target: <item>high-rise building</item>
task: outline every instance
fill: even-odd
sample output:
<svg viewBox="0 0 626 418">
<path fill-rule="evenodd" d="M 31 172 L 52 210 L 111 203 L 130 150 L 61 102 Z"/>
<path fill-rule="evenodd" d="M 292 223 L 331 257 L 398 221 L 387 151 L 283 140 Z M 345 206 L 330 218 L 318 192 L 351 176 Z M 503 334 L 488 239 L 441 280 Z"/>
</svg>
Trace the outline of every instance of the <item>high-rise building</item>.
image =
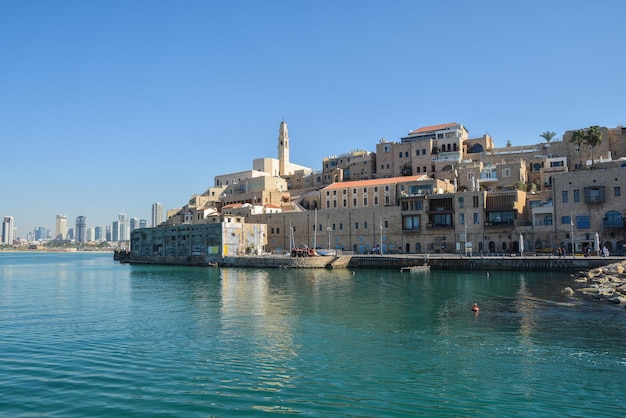
<svg viewBox="0 0 626 418">
<path fill-rule="evenodd" d="M 118 216 L 118 241 L 125 241 L 129 240 L 128 226 L 127 222 L 126 215 L 125 213 L 120 213 Z"/>
<path fill-rule="evenodd" d="M 14 221 L 12 216 L 5 216 L 2 226 L 2 241 L 1 239 L 3 245 L 12 245 L 14 238 Z"/>
<path fill-rule="evenodd" d="M 112 224 L 111 238 L 110 241 L 117 242 L 121 241 L 120 240 L 120 232 L 119 234 L 120 225 L 119 221 L 113 221 Z"/>
<path fill-rule="evenodd" d="M 139 222 L 139 228 L 146 228 L 147 226 L 147 220 L 143 219 L 142 218 Z"/>
<path fill-rule="evenodd" d="M 76 238 L 76 242 L 83 243 L 87 242 L 88 241 L 87 230 L 87 218 L 84 216 L 78 216 L 76 219 L 76 227 L 75 232 Z"/>
<path fill-rule="evenodd" d="M 56 222 L 55 239 L 59 240 L 63 240 L 68 239 L 67 221 L 67 217 L 65 215 L 59 214 L 61 215 L 56 215 Z"/>
<path fill-rule="evenodd" d="M 47 239 L 49 235 L 49 231 L 47 228 L 43 227 L 36 227 L 34 233 L 34 240 L 39 241 Z"/>
<path fill-rule="evenodd" d="M 159 225 L 163 222 L 163 206 L 160 202 L 155 202 L 152 206 L 152 227 L 155 227 Z"/>
<path fill-rule="evenodd" d="M 113 241 L 112 230 L 112 226 L 107 224 L 105 232 L 106 241 Z"/>
<path fill-rule="evenodd" d="M 100 226 L 96 226 L 95 229 L 94 240 L 97 241 L 102 241 L 103 237 L 102 231 L 102 227 Z"/>
<path fill-rule="evenodd" d="M 135 217 L 132 217 L 130 220 L 130 232 L 131 232 L 136 229 L 139 228 L 139 219 Z"/>
</svg>

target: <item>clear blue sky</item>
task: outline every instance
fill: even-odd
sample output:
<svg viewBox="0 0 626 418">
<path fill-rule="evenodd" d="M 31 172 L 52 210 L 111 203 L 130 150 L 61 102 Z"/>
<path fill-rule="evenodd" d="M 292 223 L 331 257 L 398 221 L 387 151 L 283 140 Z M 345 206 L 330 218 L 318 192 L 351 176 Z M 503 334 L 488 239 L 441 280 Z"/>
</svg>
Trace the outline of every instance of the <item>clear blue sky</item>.
<svg viewBox="0 0 626 418">
<path fill-rule="evenodd" d="M 626 35 L 622 21 L 626 13 L 625 1 L 225 1 L 7 0 L 0 2 L 0 216 L 13 215 L 20 237 L 40 225 L 54 230 L 55 214 L 65 214 L 72 228 L 78 215 L 87 216 L 89 226 L 106 226 L 121 214 L 150 220 L 151 203 L 160 201 L 166 209 L 183 206 L 192 194 L 206 191 L 216 175 L 250 169 L 253 158 L 276 157 L 278 129 L 283 117 L 289 126 L 292 162 L 320 170 L 322 158 L 358 149 L 373 150 L 381 137 L 394 141 L 418 127 L 449 122 L 463 123 L 473 137 L 489 132 L 498 146 L 541 143 L 540 133 L 551 129 L 559 139 L 566 130 L 596 125 L 611 127 L 626 123 Z"/>
</svg>

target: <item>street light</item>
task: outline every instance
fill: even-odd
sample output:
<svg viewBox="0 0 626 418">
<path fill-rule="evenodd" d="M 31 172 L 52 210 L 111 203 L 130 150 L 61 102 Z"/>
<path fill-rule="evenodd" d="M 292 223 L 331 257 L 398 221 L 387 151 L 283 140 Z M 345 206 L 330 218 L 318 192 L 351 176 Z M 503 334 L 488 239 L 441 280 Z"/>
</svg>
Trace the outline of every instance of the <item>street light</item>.
<svg viewBox="0 0 626 418">
<path fill-rule="evenodd" d="M 329 226 L 327 227 L 328 237 L 328 249 L 330 252 L 331 240 L 331 227 Z"/>
<path fill-rule="evenodd" d="M 575 250 L 574 231 L 574 227 L 573 216 L 571 213 L 570 217 L 571 235 L 572 252 L 572 256 L 575 257 Z"/>
<path fill-rule="evenodd" d="M 383 246 L 382 248 L 383 242 L 383 229 L 382 216 L 380 219 L 380 254 L 382 257 L 383 253 Z"/>
</svg>

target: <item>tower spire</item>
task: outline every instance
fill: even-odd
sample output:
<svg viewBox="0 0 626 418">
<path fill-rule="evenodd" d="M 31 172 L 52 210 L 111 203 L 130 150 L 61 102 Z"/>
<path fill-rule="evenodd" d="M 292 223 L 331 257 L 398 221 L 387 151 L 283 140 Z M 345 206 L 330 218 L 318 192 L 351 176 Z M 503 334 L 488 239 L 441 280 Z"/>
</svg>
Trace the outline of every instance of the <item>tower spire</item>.
<svg viewBox="0 0 626 418">
<path fill-rule="evenodd" d="M 280 125 L 279 131 L 278 142 L 278 149 L 279 171 L 279 176 L 283 176 L 287 174 L 289 163 L 289 141 L 287 123 L 283 120 Z"/>
</svg>

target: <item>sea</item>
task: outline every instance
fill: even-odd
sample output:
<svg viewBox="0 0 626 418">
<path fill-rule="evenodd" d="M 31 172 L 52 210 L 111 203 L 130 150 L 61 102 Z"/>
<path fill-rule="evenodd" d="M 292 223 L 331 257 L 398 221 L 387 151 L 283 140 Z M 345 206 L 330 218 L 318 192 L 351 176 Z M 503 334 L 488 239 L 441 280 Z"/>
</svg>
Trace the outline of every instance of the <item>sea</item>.
<svg viewBox="0 0 626 418">
<path fill-rule="evenodd" d="M 111 253 L 0 253 L 0 417 L 252 417 L 277 416 L 348 417 L 621 417 L 626 415 L 626 308 L 560 292 L 563 288 L 575 285 L 567 272 L 436 271 L 413 273 L 387 270 L 253 269 L 127 265 L 115 262 Z M 478 313 L 471 312 L 473 302 L 481 308 Z"/>
</svg>

